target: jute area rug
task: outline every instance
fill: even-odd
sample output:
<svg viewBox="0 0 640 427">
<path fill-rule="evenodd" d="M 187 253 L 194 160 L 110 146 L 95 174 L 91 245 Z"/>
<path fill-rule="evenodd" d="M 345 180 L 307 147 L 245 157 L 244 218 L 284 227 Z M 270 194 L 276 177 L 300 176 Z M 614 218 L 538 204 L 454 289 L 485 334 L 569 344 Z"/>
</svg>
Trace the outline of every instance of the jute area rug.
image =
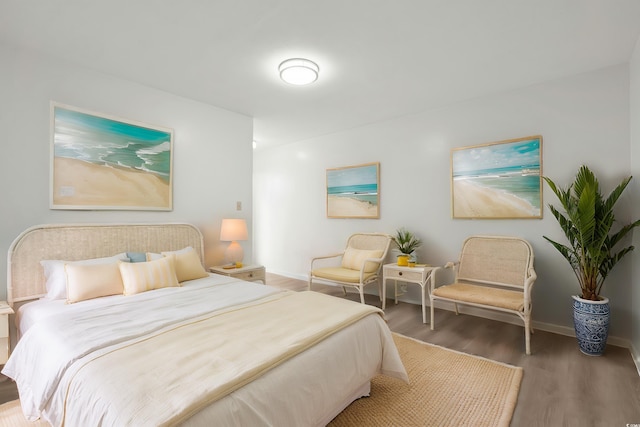
<svg viewBox="0 0 640 427">
<path fill-rule="evenodd" d="M 383 376 L 377 376 L 371 382 L 371 397 L 357 399 L 329 424 L 333 427 L 346 426 L 388 427 L 433 426 L 505 427 L 509 425 L 516 404 L 523 373 L 522 368 L 516 367 L 450 350 L 399 335 L 392 334 L 410 379 L 410 384 Z M 0 427 L 44 426 L 49 424 L 42 422 L 30 423 L 26 421 L 17 400 L 0 405 Z"/>
<path fill-rule="evenodd" d="M 474 426 L 509 426 L 515 408 L 524 369 L 486 359 L 450 350 L 393 333 L 394 338 L 410 380 L 408 385 L 399 380 L 383 376 L 377 376 L 372 380 L 370 397 L 358 399 L 337 416 L 329 425 L 333 427 L 344 426 L 403 426 Z"/>
</svg>

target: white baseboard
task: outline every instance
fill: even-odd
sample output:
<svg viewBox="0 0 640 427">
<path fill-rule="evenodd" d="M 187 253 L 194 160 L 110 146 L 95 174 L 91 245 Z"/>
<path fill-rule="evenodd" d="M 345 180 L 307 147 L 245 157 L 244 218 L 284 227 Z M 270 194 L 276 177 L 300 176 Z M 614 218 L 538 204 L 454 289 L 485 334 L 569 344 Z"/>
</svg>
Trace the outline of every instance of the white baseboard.
<svg viewBox="0 0 640 427">
<path fill-rule="evenodd" d="M 467 306 L 459 305 L 459 312 L 462 313 L 499 321 L 516 325 L 522 326 L 522 321 L 518 318 L 507 313 Z M 539 330 L 554 333 L 565 336 L 575 337 L 575 331 L 573 327 L 564 326 L 541 322 L 533 321 L 532 326 L 534 330 Z M 607 342 L 609 344 L 630 349 L 640 374 L 640 355 L 636 350 L 635 354 L 629 339 L 609 335 Z M 308 276 L 304 275 L 297 275 L 286 272 L 278 272 L 269 270 L 270 272 L 279 275 L 308 282 Z M 399 301 L 420 305 L 421 301 L 410 298 L 398 297 Z M 439 309 L 454 311 L 452 304 L 437 304 Z M 369 290 L 378 289 L 374 286 L 370 286 Z M 378 293 L 366 292 L 364 293 L 377 295 Z M 427 307 L 430 302 L 427 299 Z"/>
</svg>

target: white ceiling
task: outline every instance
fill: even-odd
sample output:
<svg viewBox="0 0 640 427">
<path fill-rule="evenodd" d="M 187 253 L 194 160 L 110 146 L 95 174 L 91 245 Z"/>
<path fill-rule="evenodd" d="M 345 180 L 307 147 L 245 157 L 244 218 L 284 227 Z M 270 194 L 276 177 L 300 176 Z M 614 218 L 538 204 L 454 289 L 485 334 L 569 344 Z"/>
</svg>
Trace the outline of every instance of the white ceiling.
<svg viewBox="0 0 640 427">
<path fill-rule="evenodd" d="M 109 74 L 254 117 L 254 136 L 260 147 L 291 142 L 446 105 L 492 93 L 628 62 L 640 32 L 640 0 L 182 0 L 0 0 L 0 43 L 36 50 Z M 320 64 L 320 78 L 315 84 L 304 87 L 290 86 L 278 80 L 277 65 L 289 57 L 306 57 Z"/>
</svg>

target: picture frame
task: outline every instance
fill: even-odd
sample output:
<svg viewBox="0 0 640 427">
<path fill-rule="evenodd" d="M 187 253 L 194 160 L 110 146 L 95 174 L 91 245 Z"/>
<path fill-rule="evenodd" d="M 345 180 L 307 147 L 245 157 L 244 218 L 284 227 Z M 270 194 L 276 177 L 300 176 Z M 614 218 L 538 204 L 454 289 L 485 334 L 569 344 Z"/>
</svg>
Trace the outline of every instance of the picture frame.
<svg viewBox="0 0 640 427">
<path fill-rule="evenodd" d="M 147 210 L 172 211 L 173 151 L 174 133 L 172 129 L 120 118 L 51 101 L 50 109 L 51 162 L 50 169 L 50 208 L 74 210 Z"/>
<path fill-rule="evenodd" d="M 380 162 L 328 169 L 326 171 L 326 209 L 328 218 L 355 218 L 378 219 L 380 215 Z"/>
<path fill-rule="evenodd" d="M 541 219 L 543 210 L 542 189 L 542 135 L 536 135 L 520 138 L 451 149 L 451 169 L 452 217 L 456 219 Z"/>
</svg>

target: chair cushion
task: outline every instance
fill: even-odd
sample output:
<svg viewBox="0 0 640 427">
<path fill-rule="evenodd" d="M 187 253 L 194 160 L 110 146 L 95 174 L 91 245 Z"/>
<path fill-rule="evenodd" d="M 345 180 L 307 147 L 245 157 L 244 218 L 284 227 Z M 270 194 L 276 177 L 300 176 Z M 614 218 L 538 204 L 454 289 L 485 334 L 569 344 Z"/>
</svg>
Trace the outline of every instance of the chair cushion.
<svg viewBox="0 0 640 427">
<path fill-rule="evenodd" d="M 347 248 L 342 259 L 342 267 L 359 271 L 366 259 L 375 258 L 380 258 L 384 251 L 382 250 L 368 250 L 351 248 Z M 375 272 L 379 268 L 379 263 L 373 262 L 367 262 L 364 271 L 367 273 Z"/>
<path fill-rule="evenodd" d="M 442 286 L 435 289 L 432 294 L 434 296 L 456 300 L 463 302 L 467 302 L 518 311 L 522 311 L 524 307 L 524 295 L 522 291 L 514 291 L 484 286 L 475 285 L 463 283 L 454 283 L 454 284 Z"/>
<path fill-rule="evenodd" d="M 322 278 L 334 281 L 353 283 L 360 283 L 360 271 L 341 267 L 326 267 L 312 270 L 311 274 L 315 277 Z M 375 276 L 375 272 L 373 273 L 365 273 L 364 278 L 364 282 L 367 282 L 370 277 Z"/>
</svg>

